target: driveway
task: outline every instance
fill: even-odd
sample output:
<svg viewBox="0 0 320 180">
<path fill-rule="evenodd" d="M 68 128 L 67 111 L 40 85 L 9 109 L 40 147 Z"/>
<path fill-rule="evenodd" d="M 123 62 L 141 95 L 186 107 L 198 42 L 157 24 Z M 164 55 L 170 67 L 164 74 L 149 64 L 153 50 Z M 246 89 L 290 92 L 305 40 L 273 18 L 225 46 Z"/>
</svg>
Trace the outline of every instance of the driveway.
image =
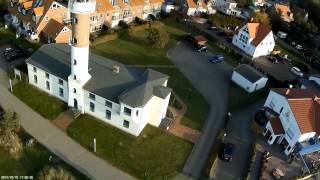
<svg viewBox="0 0 320 180">
<path fill-rule="evenodd" d="M 228 162 L 222 161 L 219 157 L 216 161 L 215 167 L 210 173 L 212 179 L 221 179 L 222 176 L 224 180 L 238 180 L 243 178 L 247 170 L 247 165 L 249 158 L 249 153 L 251 150 L 251 146 L 254 140 L 251 131 L 251 123 L 253 119 L 254 115 L 257 110 L 263 106 L 265 100 L 261 100 L 244 108 L 232 114 L 229 122 L 227 128 L 227 135 L 225 138 L 225 142 L 229 142 L 233 143 L 236 147 L 232 162 Z"/>
<path fill-rule="evenodd" d="M 197 89 L 204 97 L 210 105 L 209 113 L 201 131 L 201 134 L 192 151 L 183 169 L 183 173 L 194 178 L 201 178 L 209 156 L 215 141 L 216 136 L 224 122 L 227 111 L 227 107 L 229 86 L 230 79 L 233 67 L 223 62 L 219 64 L 212 64 L 207 61 L 207 55 L 196 53 L 188 46 L 183 43 L 179 42 L 176 46 L 168 51 L 168 56 L 182 73 L 186 76 Z"/>
</svg>

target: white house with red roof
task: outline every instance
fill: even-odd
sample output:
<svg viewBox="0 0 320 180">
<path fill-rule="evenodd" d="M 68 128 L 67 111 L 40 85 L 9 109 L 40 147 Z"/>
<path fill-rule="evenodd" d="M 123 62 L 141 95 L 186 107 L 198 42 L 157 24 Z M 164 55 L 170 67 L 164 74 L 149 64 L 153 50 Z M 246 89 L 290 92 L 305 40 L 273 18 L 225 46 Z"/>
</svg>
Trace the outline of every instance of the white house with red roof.
<svg viewBox="0 0 320 180">
<path fill-rule="evenodd" d="M 275 43 L 273 33 L 269 27 L 263 24 L 250 22 L 245 25 L 241 28 L 239 30 L 233 37 L 232 43 L 246 53 L 254 58 L 268 55 L 272 52 L 275 46 Z"/>
<path fill-rule="evenodd" d="M 271 89 L 267 99 L 264 105 L 265 113 L 269 121 L 268 122 L 263 133 L 269 144 L 273 144 L 275 143 L 280 144 L 286 155 L 288 155 L 293 152 L 295 148 L 300 147 L 305 147 L 310 145 L 309 142 L 310 139 L 319 136 L 320 130 L 320 92 L 309 89 L 279 89 Z"/>
</svg>

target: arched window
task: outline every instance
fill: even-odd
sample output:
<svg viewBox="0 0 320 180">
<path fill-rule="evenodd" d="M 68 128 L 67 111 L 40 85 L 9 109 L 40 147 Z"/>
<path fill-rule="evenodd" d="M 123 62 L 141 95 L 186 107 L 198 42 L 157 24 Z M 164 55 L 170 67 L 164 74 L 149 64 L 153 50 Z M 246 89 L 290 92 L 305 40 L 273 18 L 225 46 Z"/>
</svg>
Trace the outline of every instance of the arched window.
<svg viewBox="0 0 320 180">
<path fill-rule="evenodd" d="M 77 62 L 74 58 L 73 63 L 74 66 L 75 64 L 76 66 Z"/>
</svg>

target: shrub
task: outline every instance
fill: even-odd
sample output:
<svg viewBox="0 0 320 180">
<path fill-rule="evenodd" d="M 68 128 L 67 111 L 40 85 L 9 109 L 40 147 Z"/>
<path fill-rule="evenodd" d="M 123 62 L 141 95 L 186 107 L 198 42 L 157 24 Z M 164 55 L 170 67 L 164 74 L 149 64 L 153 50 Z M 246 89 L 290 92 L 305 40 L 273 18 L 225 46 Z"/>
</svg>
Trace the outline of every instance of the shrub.
<svg viewBox="0 0 320 180">
<path fill-rule="evenodd" d="M 67 171 L 61 167 L 57 166 L 58 167 L 52 167 L 46 166 L 39 172 L 38 177 L 38 179 L 41 180 L 75 180 L 75 178 Z"/>
<path fill-rule="evenodd" d="M 118 22 L 120 23 L 118 24 L 121 28 L 126 29 L 130 28 L 129 27 L 128 23 L 122 20 Z"/>
<path fill-rule="evenodd" d="M 149 33 L 148 37 L 147 37 L 150 42 L 154 48 L 158 48 L 161 49 L 165 48 L 169 41 L 169 35 L 164 29 L 156 27 L 151 27 Z"/>
</svg>

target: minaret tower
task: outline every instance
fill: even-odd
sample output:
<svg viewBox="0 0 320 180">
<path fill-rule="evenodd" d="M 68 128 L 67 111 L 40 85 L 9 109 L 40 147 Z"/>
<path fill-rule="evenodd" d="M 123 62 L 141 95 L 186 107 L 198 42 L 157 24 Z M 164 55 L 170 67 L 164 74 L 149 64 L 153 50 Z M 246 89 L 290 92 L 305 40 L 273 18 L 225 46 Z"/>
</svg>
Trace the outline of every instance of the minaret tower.
<svg viewBox="0 0 320 180">
<path fill-rule="evenodd" d="M 91 78 L 88 67 L 89 65 L 89 48 L 90 40 L 89 42 L 90 26 L 90 14 L 96 11 L 96 4 L 95 0 L 69 0 L 68 8 L 69 8 L 72 25 L 72 35 L 70 43 L 71 49 L 71 73 L 68 78 L 69 90 L 69 106 L 84 112 L 84 96 L 82 86 Z"/>
</svg>

